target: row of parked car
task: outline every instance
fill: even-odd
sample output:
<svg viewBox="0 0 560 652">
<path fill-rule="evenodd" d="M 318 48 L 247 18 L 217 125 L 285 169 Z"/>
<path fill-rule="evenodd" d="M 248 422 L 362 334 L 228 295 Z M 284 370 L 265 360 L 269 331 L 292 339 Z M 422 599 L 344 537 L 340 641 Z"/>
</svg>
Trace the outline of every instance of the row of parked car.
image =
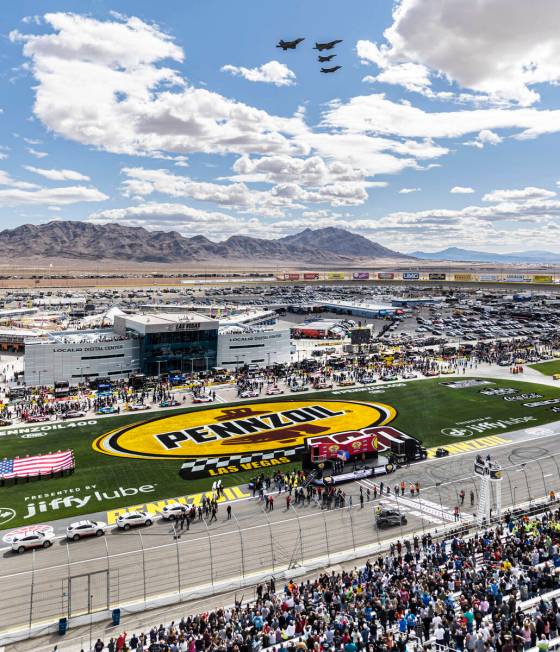
<svg viewBox="0 0 560 652">
<path fill-rule="evenodd" d="M 46 530 L 29 532 L 14 538 L 11 544 L 12 551 L 21 554 L 28 550 L 39 548 L 48 548 L 53 544 L 57 537 L 52 529 L 44 529 Z M 76 542 L 84 538 L 103 536 L 109 528 L 106 522 L 93 520 L 81 520 L 67 525 L 65 539 Z M 143 526 L 151 526 L 156 518 L 153 513 L 138 510 L 125 513 L 117 518 L 116 524 L 119 529 L 127 531 L 134 527 Z M 161 517 L 166 520 L 172 521 L 178 518 L 186 512 L 189 507 L 177 502 L 170 502 L 162 508 Z"/>
</svg>

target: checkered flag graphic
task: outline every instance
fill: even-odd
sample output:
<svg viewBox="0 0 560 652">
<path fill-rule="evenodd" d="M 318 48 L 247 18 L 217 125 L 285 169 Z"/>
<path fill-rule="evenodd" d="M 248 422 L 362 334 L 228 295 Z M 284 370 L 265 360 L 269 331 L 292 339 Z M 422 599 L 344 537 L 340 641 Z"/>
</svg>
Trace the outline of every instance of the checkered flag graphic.
<svg viewBox="0 0 560 652">
<path fill-rule="evenodd" d="M 242 464 L 258 461 L 276 459 L 282 457 L 293 458 L 301 454 L 305 449 L 304 445 L 290 449 L 284 449 L 266 452 L 248 453 L 215 458 L 199 458 L 187 461 L 181 466 L 181 475 L 184 476 L 206 473 L 210 470 L 214 470 L 232 465 L 238 466 Z"/>
</svg>

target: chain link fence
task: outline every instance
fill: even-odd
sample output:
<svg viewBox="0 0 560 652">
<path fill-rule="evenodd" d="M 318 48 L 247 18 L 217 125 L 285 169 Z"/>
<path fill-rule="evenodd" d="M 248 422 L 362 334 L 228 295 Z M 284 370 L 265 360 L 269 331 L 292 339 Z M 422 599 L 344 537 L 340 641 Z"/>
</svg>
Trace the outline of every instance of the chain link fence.
<svg viewBox="0 0 560 652">
<path fill-rule="evenodd" d="M 381 500 L 407 517 L 407 522 L 387 530 L 377 530 L 374 520 L 374 484 L 370 480 L 361 483 L 364 500 L 363 507 L 354 492 L 354 503 L 341 508 L 323 509 L 312 501 L 287 507 L 283 496 L 275 496 L 274 511 L 265 511 L 263 502 L 254 509 L 242 511 L 228 519 L 221 512 L 217 523 L 194 520 L 188 532 L 178 532 L 171 522 L 166 530 L 160 527 L 107 535 L 82 545 L 58 540 L 51 550 L 28 555 L 28 567 L 15 573 L 4 573 L 0 580 L 0 621 L 4 632 L 19 630 L 21 639 L 29 634 L 53 631 L 59 618 L 66 617 L 82 624 L 109 617 L 109 610 L 119 608 L 128 613 L 248 587 L 269 577 L 287 578 L 346 561 L 380 553 L 390 541 L 415 535 L 449 536 L 449 531 L 476 529 L 475 513 L 478 497 L 478 482 L 466 465 L 459 462 L 448 473 L 453 477 L 436 479 L 433 485 L 411 496 L 408 485 L 404 494 L 396 496 L 394 487 Z M 501 484 L 503 512 L 517 505 L 528 511 L 550 500 L 550 492 L 560 493 L 560 459 L 553 454 L 522 462 L 509 456 L 515 463 L 504 466 Z M 454 514 L 454 506 L 459 506 L 459 519 Z M 381 479 L 391 483 L 391 475 Z M 0 631 L 0 641 L 8 639 Z M 471 490 L 475 498 L 471 508 Z"/>
</svg>

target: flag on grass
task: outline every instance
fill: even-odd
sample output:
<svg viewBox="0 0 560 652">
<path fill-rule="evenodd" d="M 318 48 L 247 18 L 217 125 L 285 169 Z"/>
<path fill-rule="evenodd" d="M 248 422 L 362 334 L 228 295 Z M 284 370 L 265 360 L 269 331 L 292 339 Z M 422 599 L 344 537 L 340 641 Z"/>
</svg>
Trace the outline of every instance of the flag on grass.
<svg viewBox="0 0 560 652">
<path fill-rule="evenodd" d="M 67 450 L 54 453 L 17 458 L 5 458 L 0 461 L 0 479 L 6 479 L 37 476 L 73 469 L 75 464 L 72 450 Z"/>
</svg>

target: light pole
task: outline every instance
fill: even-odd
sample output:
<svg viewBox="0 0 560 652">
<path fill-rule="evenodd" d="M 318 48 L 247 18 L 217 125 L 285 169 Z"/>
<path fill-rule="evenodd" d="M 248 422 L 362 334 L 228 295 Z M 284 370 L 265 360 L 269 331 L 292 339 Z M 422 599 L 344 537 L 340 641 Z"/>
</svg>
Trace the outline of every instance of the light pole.
<svg viewBox="0 0 560 652">
<path fill-rule="evenodd" d="M 38 386 L 41 386 L 41 373 L 46 373 L 49 371 L 46 369 L 42 369 L 38 370 L 34 370 L 33 372 L 34 376 L 36 374 L 38 374 Z"/>
<path fill-rule="evenodd" d="M 80 381 L 82 385 L 84 381 L 84 375 L 83 370 L 86 369 L 90 369 L 90 367 L 91 366 L 87 365 L 79 368 L 81 373 L 80 376 Z"/>
</svg>

